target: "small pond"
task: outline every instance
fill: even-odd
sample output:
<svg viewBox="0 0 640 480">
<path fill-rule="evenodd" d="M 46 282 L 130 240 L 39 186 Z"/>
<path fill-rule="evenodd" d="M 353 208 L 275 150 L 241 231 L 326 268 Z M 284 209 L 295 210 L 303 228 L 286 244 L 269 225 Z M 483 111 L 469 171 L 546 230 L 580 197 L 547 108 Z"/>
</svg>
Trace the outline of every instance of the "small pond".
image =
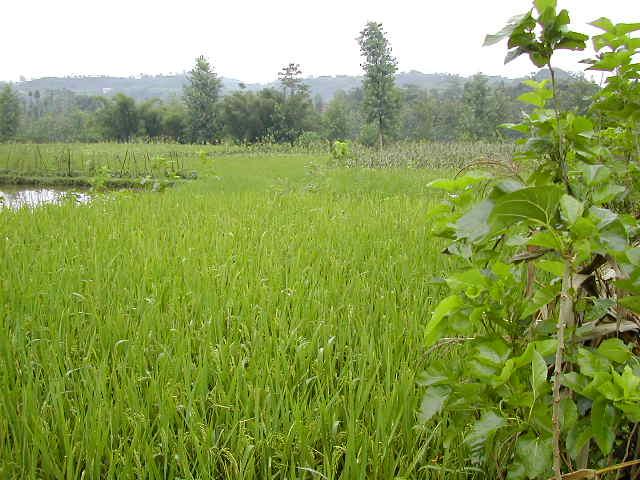
<svg viewBox="0 0 640 480">
<path fill-rule="evenodd" d="M 35 187 L 0 185 L 0 208 L 7 208 L 16 209 L 24 207 L 33 208 L 45 204 L 58 204 L 62 202 L 71 200 L 80 203 L 85 203 L 89 202 L 91 198 L 87 190 L 75 189 L 73 191 L 69 190 L 57 189 L 49 187 L 45 188 Z"/>
</svg>

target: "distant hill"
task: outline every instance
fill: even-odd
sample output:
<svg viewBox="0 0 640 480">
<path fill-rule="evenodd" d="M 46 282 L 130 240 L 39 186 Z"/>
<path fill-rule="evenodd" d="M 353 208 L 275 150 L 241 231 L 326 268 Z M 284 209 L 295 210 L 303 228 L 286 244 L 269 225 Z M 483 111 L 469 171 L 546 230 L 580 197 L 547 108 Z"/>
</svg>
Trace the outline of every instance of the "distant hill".
<svg viewBox="0 0 640 480">
<path fill-rule="evenodd" d="M 127 78 L 103 76 L 65 77 L 48 77 L 19 82 L 12 85 L 23 93 L 51 90 L 66 90 L 76 93 L 90 95 L 113 95 L 117 93 L 123 93 L 138 100 L 153 98 L 168 99 L 181 96 L 183 86 L 186 82 L 186 74 L 177 74 L 173 75 L 148 75 Z M 361 86 L 362 76 L 337 75 L 305 78 L 305 83 L 309 85 L 312 97 L 318 95 L 325 101 L 329 101 L 338 90 L 348 91 Z M 442 89 L 452 82 L 464 82 L 466 77 L 443 73 L 424 73 L 416 71 L 410 71 L 397 74 L 397 84 L 402 87 L 410 85 L 425 89 Z M 244 88 L 251 91 L 256 91 L 266 87 L 278 87 L 277 81 L 267 84 L 244 84 L 240 80 L 223 77 L 223 95 Z M 489 79 L 491 83 L 503 82 L 508 85 L 522 80 L 490 75 Z M 549 77 L 547 71 L 541 71 L 536 74 L 537 79 Z M 561 77 L 568 76 L 567 72 L 559 72 Z"/>
</svg>

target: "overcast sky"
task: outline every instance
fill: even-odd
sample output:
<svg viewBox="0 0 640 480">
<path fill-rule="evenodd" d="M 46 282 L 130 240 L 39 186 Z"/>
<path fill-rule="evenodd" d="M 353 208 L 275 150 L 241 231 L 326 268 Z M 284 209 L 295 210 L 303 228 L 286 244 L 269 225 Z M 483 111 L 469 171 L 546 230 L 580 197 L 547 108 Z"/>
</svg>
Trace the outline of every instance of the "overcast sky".
<svg viewBox="0 0 640 480">
<path fill-rule="evenodd" d="M 196 56 L 206 54 L 220 75 L 249 82 L 266 82 L 274 79 L 278 70 L 288 62 L 300 63 L 305 76 L 360 74 L 359 49 L 355 38 L 368 20 L 383 22 L 401 71 L 418 70 L 427 73 L 444 72 L 468 75 L 479 72 L 517 77 L 535 70 L 527 60 L 521 59 L 504 67 L 503 62 L 506 45 L 481 48 L 484 35 L 499 30 L 510 16 L 527 10 L 532 2 L 527 0 L 247 0 L 4 0 L 2 8 L 3 25 L 0 31 L 0 80 L 73 75 L 110 75 L 123 76 L 180 72 L 191 69 Z M 615 21 L 640 22 L 640 0 L 559 0 L 559 7 L 569 9 L 575 29 L 589 33 L 586 23 L 604 15 Z M 582 68 L 562 55 L 557 61 L 558 66 L 575 71 Z"/>
</svg>

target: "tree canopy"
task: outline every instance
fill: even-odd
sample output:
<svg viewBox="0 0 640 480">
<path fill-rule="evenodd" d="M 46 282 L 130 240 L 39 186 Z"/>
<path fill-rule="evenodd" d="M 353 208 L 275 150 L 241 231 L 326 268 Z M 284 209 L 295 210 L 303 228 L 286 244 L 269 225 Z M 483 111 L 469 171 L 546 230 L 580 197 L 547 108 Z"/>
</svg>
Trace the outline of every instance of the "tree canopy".
<svg viewBox="0 0 640 480">
<path fill-rule="evenodd" d="M 184 100 L 186 107 L 188 140 L 193 143 L 212 143 L 218 139 L 220 126 L 217 114 L 217 104 L 220 94 L 221 82 L 209 62 L 203 55 L 196 59 L 196 63 L 188 76 L 188 83 L 184 88 Z"/>
<path fill-rule="evenodd" d="M 365 73 L 363 82 L 364 100 L 363 108 L 367 121 L 375 126 L 380 147 L 382 146 L 385 136 L 391 133 L 394 128 L 399 109 L 399 100 L 395 86 L 395 75 L 397 71 L 397 59 L 392 56 L 391 48 L 384 31 L 381 23 L 368 22 L 358 38 L 363 60 L 361 65 Z"/>
</svg>

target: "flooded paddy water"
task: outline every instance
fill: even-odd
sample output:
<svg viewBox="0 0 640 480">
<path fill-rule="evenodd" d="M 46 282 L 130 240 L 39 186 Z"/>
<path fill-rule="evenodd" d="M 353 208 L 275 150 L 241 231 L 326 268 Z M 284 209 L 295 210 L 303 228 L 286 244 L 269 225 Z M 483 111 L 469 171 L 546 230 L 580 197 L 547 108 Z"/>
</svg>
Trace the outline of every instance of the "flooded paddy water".
<svg viewBox="0 0 640 480">
<path fill-rule="evenodd" d="M 81 204 L 90 202 L 91 197 L 88 193 L 88 190 L 84 190 L 75 188 L 72 190 L 47 187 L 28 187 L 22 186 L 0 185 L 0 208 L 7 208 L 16 209 L 25 207 L 32 208 L 47 204 L 59 204 L 65 201 L 74 201 Z"/>
</svg>

